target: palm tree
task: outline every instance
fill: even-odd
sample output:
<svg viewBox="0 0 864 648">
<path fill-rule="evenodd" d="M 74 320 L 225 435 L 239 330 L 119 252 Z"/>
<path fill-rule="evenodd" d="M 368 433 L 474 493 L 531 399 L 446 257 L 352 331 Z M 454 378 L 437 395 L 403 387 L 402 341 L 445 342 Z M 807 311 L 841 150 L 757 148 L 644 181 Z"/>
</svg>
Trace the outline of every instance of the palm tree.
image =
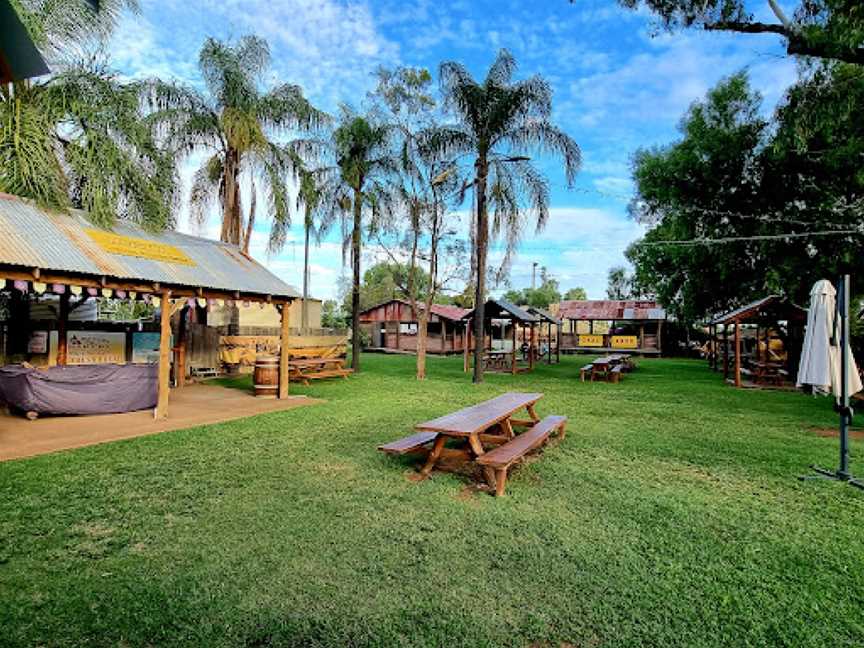
<svg viewBox="0 0 864 648">
<path fill-rule="evenodd" d="M 360 368 L 360 329 L 359 324 L 362 240 L 364 219 L 369 229 L 374 229 L 384 215 L 389 214 L 394 193 L 390 180 L 397 171 L 397 161 L 392 148 L 392 130 L 391 125 L 379 122 L 373 115 L 359 115 L 347 107 L 342 107 L 338 124 L 327 139 L 299 141 L 296 148 L 304 158 L 327 162 L 313 171 L 321 186 L 321 208 L 323 217 L 330 221 L 341 220 L 343 235 L 343 253 L 350 250 L 352 270 L 352 368 L 357 372 Z"/>
<path fill-rule="evenodd" d="M 318 242 L 329 227 L 330 222 L 322 216 L 316 220 L 316 215 L 320 210 L 322 195 L 322 189 L 319 185 L 313 172 L 302 167 L 299 174 L 300 179 L 297 193 L 296 206 L 298 210 L 303 209 L 304 213 L 304 249 L 303 284 L 303 298 L 301 316 L 301 329 L 305 334 L 308 330 L 309 270 L 310 248 L 310 239 L 313 234 Z"/>
<path fill-rule="evenodd" d="M 440 65 L 440 82 L 445 106 L 456 118 L 456 123 L 438 128 L 430 144 L 446 157 L 468 154 L 473 158 L 476 217 L 472 222 L 475 296 L 474 327 L 475 340 L 473 381 L 482 382 L 483 330 L 487 255 L 490 230 L 488 211 L 492 210 L 492 237 L 503 235 L 506 242 L 505 265 L 509 262 L 518 242 L 526 215 L 532 216 L 539 231 L 548 219 L 549 188 L 547 180 L 526 155 L 531 152 L 556 154 L 562 158 L 567 182 L 571 187 L 581 163 L 581 152 L 576 142 L 551 122 L 552 92 L 550 85 L 540 75 L 513 82 L 516 61 L 508 51 L 501 50 L 482 83 L 476 81 L 461 63 L 445 62 Z"/>
<path fill-rule="evenodd" d="M 267 90 L 261 87 L 260 79 L 270 66 L 271 58 L 267 42 L 257 36 L 245 36 L 235 45 L 223 43 L 210 37 L 206 40 L 199 55 L 199 68 L 208 91 L 206 95 L 194 88 L 151 81 L 151 99 L 158 110 L 152 118 L 161 125 L 163 138 L 181 155 L 204 151 L 210 154 L 195 173 L 190 198 L 192 218 L 203 223 L 215 203 L 222 209 L 220 240 L 241 246 L 247 254 L 255 218 L 255 197 L 259 187 L 267 197 L 269 213 L 273 219 L 269 242 L 269 251 L 276 251 L 284 244 L 286 228 L 290 225 L 289 201 L 286 186 L 286 174 L 295 169 L 295 158 L 285 147 L 274 141 L 274 137 L 293 130 L 311 128 L 327 121 L 327 117 L 306 100 L 299 86 L 285 83 Z M 241 179 L 244 174 L 248 178 L 250 189 L 250 210 L 245 219 L 242 211 Z"/>
<path fill-rule="evenodd" d="M 60 209 L 83 208 L 95 223 L 109 226 L 117 216 L 134 220 L 154 230 L 170 226 L 177 186 L 172 155 L 159 149 L 140 106 L 141 84 L 121 82 L 95 60 L 68 63 L 85 53 L 86 46 L 109 33 L 124 8 L 137 8 L 136 2 L 117 0 L 102 2 L 96 14 L 83 2 L 48 3 L 24 0 L 20 2 L 21 17 L 38 46 L 45 52 L 57 73 L 47 79 L 20 81 L 0 86 L 0 191 L 31 198 L 43 205 Z"/>
</svg>

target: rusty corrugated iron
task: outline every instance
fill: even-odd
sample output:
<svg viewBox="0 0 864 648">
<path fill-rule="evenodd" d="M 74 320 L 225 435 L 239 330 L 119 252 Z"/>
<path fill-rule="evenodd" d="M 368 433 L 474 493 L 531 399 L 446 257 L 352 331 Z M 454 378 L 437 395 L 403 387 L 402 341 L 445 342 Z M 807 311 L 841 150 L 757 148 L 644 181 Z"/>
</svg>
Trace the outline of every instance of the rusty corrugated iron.
<svg viewBox="0 0 864 648">
<path fill-rule="evenodd" d="M 579 320 L 624 320 L 641 321 L 662 320 L 666 318 L 665 310 L 652 300 L 572 300 L 559 302 L 558 314 L 562 319 Z"/>
<path fill-rule="evenodd" d="M 107 252 L 86 231 L 94 226 L 84 218 L 82 212 L 74 210 L 68 214 L 49 211 L 26 200 L 0 193 L 0 264 L 51 271 L 109 277 L 114 279 L 158 282 L 162 284 L 286 297 L 299 297 L 297 291 L 252 259 L 242 254 L 237 246 L 171 231 L 152 233 L 128 222 L 118 222 L 111 231 L 116 234 L 176 247 L 192 260 L 193 266 Z"/>
</svg>

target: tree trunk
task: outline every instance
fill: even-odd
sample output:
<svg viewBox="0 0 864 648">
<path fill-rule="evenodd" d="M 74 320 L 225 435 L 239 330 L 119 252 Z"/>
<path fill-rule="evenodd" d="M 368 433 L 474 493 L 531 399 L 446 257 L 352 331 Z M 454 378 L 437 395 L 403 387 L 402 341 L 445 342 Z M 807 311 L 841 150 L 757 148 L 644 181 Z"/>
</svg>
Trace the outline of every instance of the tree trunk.
<svg viewBox="0 0 864 648">
<path fill-rule="evenodd" d="M 416 380 L 425 380 L 426 376 L 426 353 L 428 334 L 428 310 L 424 309 L 418 316 L 418 325 L 416 375 Z"/>
<path fill-rule="evenodd" d="M 362 191 L 357 187 L 354 191 L 353 213 L 352 250 L 352 264 L 353 268 L 352 285 L 352 368 L 357 373 L 360 369 L 360 283 L 361 279 L 360 272 L 362 197 Z M 363 185 L 361 180 L 358 187 Z"/>
<path fill-rule="evenodd" d="M 225 194 L 224 198 L 222 226 L 220 239 L 225 242 L 240 246 L 240 195 L 238 182 L 239 170 L 239 154 L 235 149 L 230 149 L 226 152 L 223 179 Z"/>
<path fill-rule="evenodd" d="M 256 194 L 254 181 L 252 181 L 250 189 L 251 190 L 250 203 L 250 210 L 245 235 L 244 234 L 242 249 L 244 254 L 249 255 L 249 248 L 255 220 L 256 210 Z"/>
<path fill-rule="evenodd" d="M 305 235 L 304 248 L 303 293 L 303 300 L 301 306 L 301 329 L 304 335 L 308 333 L 308 310 L 309 288 L 309 257 L 311 224 L 307 208 L 306 218 L 304 223 Z"/>
<path fill-rule="evenodd" d="M 488 169 L 485 155 L 481 155 L 475 164 L 476 172 L 476 186 L 477 205 L 476 228 L 476 274 L 474 320 L 474 359 L 473 382 L 479 383 L 483 382 L 483 361 L 485 341 L 484 324 L 486 269 L 486 264 L 488 241 L 488 226 L 486 192 L 486 185 Z"/>
</svg>

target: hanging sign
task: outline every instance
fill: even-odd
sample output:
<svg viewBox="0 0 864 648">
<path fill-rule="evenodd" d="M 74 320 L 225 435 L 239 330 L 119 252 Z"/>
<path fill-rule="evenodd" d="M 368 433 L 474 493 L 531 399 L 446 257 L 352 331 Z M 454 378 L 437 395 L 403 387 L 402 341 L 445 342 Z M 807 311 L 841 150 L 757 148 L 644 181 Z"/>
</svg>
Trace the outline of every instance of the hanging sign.
<svg viewBox="0 0 864 648">
<path fill-rule="evenodd" d="M 125 364 L 125 333 L 119 332 L 79 331 L 68 331 L 67 336 L 67 364 L 73 365 L 114 364 Z"/>
<path fill-rule="evenodd" d="M 618 348 L 633 349 L 638 347 L 638 340 L 637 336 L 617 335 L 611 337 L 611 346 L 614 348 Z"/>
<path fill-rule="evenodd" d="M 134 332 L 132 338 L 132 363 L 155 363 L 159 361 L 160 349 L 160 334 L 155 332 Z"/>
<path fill-rule="evenodd" d="M 40 331 L 32 331 L 28 340 L 27 352 L 33 354 L 43 354 L 48 353 L 48 331 L 44 330 Z"/>
<path fill-rule="evenodd" d="M 86 228 L 87 233 L 99 247 L 112 254 L 150 259 L 172 263 L 193 266 L 197 264 L 176 246 L 146 239 L 120 235 L 105 231 L 92 228 Z"/>
<path fill-rule="evenodd" d="M 579 347 L 603 347 L 603 335 L 581 334 L 583 335 L 579 335 Z"/>
</svg>

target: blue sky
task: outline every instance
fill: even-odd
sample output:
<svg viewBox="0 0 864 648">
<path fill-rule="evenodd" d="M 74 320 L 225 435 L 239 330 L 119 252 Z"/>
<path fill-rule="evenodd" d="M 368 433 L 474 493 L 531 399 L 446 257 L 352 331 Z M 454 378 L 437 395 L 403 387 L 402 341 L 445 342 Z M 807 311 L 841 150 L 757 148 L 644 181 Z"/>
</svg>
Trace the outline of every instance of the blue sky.
<svg viewBox="0 0 864 648">
<path fill-rule="evenodd" d="M 112 63 L 124 74 L 133 77 L 157 76 L 198 83 L 197 53 L 205 37 L 236 38 L 252 32 L 269 40 L 273 57 L 273 75 L 264 82 L 289 81 L 301 85 L 315 104 L 332 112 L 340 102 L 359 104 L 374 83 L 372 72 L 380 65 L 426 66 L 434 72 L 442 60 L 460 60 L 480 78 L 500 47 L 510 49 L 519 63 L 518 77 L 541 73 L 554 86 L 554 120 L 581 145 L 584 163 L 574 190 L 566 189 L 563 174 L 552 162 L 545 163 L 552 188 L 551 220 L 541 234 L 528 227 L 510 275 L 513 287 L 528 286 L 533 262 L 547 266 L 563 288 L 584 286 L 590 298 L 604 298 L 607 268 L 624 262 L 623 250 L 642 230 L 626 216 L 626 200 L 632 190 L 629 160 L 637 148 L 664 144 L 676 139 L 676 127 L 686 108 L 723 77 L 747 67 L 754 86 L 764 94 L 766 111 L 771 109 L 797 74 L 794 63 L 784 56 L 780 41 L 772 36 L 750 36 L 693 31 L 652 37 L 651 17 L 619 9 L 613 0 L 475 1 L 392 0 L 142 0 L 142 14 L 126 17 L 111 42 Z M 302 274 L 302 230 L 295 226 L 283 252 L 269 259 L 265 254 L 266 224 L 262 224 L 253 241 L 252 253 L 287 282 L 299 286 Z M 340 243 L 334 234 L 313 251 L 312 293 L 319 298 L 334 298 L 343 269 Z M 218 212 L 203 231 L 193 229 L 182 214 L 180 228 L 207 236 L 217 236 Z M 370 247 L 363 263 L 367 266 L 381 253 Z M 758 17 L 766 3 L 753 3 Z"/>
</svg>

